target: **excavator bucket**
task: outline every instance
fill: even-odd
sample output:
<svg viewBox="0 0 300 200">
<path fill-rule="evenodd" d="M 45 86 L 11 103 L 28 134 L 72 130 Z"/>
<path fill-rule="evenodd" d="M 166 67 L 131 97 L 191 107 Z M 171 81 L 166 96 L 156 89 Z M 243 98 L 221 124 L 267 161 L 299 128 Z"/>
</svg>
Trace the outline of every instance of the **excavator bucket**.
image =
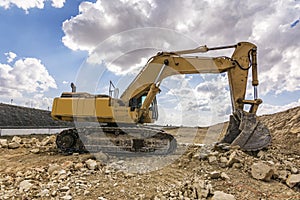
<svg viewBox="0 0 300 200">
<path fill-rule="evenodd" d="M 230 118 L 229 125 L 226 133 L 224 137 L 219 143 L 227 143 L 233 146 L 238 145 L 242 150 L 249 151 L 254 151 L 259 150 L 265 148 L 270 144 L 271 140 L 271 136 L 268 128 L 264 125 L 257 119 L 255 114 L 246 112 L 241 110 L 237 110 Z"/>
</svg>

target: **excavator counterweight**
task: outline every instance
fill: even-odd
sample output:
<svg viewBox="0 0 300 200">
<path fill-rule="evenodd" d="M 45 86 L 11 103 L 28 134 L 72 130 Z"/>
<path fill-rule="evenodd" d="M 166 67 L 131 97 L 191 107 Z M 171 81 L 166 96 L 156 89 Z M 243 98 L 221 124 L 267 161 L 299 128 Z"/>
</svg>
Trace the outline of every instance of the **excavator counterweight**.
<svg viewBox="0 0 300 200">
<path fill-rule="evenodd" d="M 256 117 L 256 112 L 262 100 L 258 98 L 257 89 L 258 84 L 257 65 L 257 48 L 254 44 L 247 42 L 241 42 L 234 45 L 209 48 L 208 46 L 203 46 L 193 49 L 169 52 L 160 52 L 156 55 L 150 58 L 145 66 L 130 84 L 123 93 L 120 98 L 113 98 L 112 95 L 93 95 L 86 93 L 81 93 L 74 90 L 70 93 L 63 93 L 61 97 L 54 99 L 51 116 L 55 119 L 67 121 L 79 121 L 82 127 L 65 131 L 58 135 L 57 140 L 57 146 L 64 152 L 101 150 L 102 151 L 117 151 L 120 149 L 130 152 L 158 152 L 164 154 L 173 152 L 176 148 L 176 139 L 162 130 L 158 130 L 141 125 L 147 123 L 152 123 L 158 119 L 158 113 L 156 96 L 160 91 L 160 83 L 167 77 L 180 74 L 223 73 L 227 73 L 229 82 L 233 114 L 231 115 L 228 128 L 224 137 L 220 142 L 235 145 L 239 145 L 243 150 L 250 151 L 258 150 L 266 147 L 270 144 L 271 138 L 269 131 Z M 191 54 L 215 51 L 230 48 L 235 49 L 231 57 L 222 56 L 214 57 L 207 57 L 191 56 Z M 252 68 L 252 83 L 254 90 L 254 99 L 250 100 L 245 98 L 247 86 L 248 73 Z M 251 105 L 249 111 L 244 110 L 245 104 Z M 96 122 L 97 127 L 90 127 L 91 122 Z M 74 84 L 72 88 L 76 88 Z"/>
</svg>

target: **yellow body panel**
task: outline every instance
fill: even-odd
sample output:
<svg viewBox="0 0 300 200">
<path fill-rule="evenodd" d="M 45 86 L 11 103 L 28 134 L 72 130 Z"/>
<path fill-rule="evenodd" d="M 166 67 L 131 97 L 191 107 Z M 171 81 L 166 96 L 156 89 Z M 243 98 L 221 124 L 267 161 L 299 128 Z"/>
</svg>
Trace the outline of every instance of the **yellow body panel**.
<svg viewBox="0 0 300 200">
<path fill-rule="evenodd" d="M 115 102 L 112 104 L 113 99 L 109 97 L 96 97 L 92 98 L 80 97 L 60 97 L 54 99 L 53 104 L 51 115 L 54 119 L 62 120 L 67 121 L 72 121 L 76 118 L 76 121 L 87 122 L 91 122 L 112 123 L 135 123 L 137 116 L 135 111 L 130 111 L 130 108 L 125 106 L 121 106 Z M 149 118 L 145 122 L 150 123 L 154 122 Z M 153 114 L 149 111 L 149 115 Z"/>
<path fill-rule="evenodd" d="M 60 97 L 62 98 L 55 98 L 54 101 L 51 116 L 57 119 L 71 118 L 67 121 L 72 121 L 73 118 L 81 119 L 92 118 L 100 118 L 107 119 L 104 121 L 111 121 L 113 117 L 112 107 L 108 105 L 110 105 L 110 98 L 78 98 L 74 97 L 70 98 L 66 98 Z"/>
</svg>

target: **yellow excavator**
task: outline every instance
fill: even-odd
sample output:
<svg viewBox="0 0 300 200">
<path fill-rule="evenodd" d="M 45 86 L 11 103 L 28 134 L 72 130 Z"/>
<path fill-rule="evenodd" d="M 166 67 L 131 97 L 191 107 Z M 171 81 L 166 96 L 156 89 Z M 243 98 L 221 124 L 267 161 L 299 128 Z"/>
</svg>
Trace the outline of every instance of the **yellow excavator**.
<svg viewBox="0 0 300 200">
<path fill-rule="evenodd" d="M 257 119 L 256 114 L 258 107 L 263 101 L 258 98 L 257 89 L 258 84 L 257 65 L 257 48 L 254 44 L 247 42 L 240 42 L 234 45 L 215 47 L 211 48 L 204 46 L 188 50 L 168 52 L 160 52 L 156 55 L 150 58 L 145 66 L 139 73 L 119 98 L 113 92 L 118 93 L 111 82 L 110 95 L 104 95 L 100 94 L 96 95 L 83 92 L 76 92 L 74 84 L 71 92 L 63 92 L 60 98 L 54 98 L 51 115 L 54 119 L 66 121 L 76 121 L 77 125 L 76 128 L 65 130 L 57 135 L 56 143 L 58 148 L 63 152 L 69 153 L 72 152 L 98 151 L 111 152 L 139 152 L 165 154 L 172 153 L 177 147 L 176 140 L 174 137 L 163 130 L 144 125 L 146 123 L 152 123 L 158 119 L 158 113 L 156 96 L 160 91 L 160 85 L 163 79 L 170 76 L 180 74 L 219 73 L 223 73 L 227 72 L 229 82 L 233 112 L 230 117 L 228 129 L 225 135 L 220 142 L 235 145 L 239 145 L 244 151 L 255 151 L 267 147 L 271 141 L 271 137 L 268 129 Z M 234 51 L 231 57 L 222 56 L 214 57 L 208 57 L 190 56 L 194 54 L 220 50 L 222 49 L 233 49 Z M 254 99 L 250 100 L 245 99 L 247 86 L 248 72 L 252 68 L 252 84 L 254 88 Z M 250 110 L 244 111 L 245 104 L 250 104 Z"/>
</svg>

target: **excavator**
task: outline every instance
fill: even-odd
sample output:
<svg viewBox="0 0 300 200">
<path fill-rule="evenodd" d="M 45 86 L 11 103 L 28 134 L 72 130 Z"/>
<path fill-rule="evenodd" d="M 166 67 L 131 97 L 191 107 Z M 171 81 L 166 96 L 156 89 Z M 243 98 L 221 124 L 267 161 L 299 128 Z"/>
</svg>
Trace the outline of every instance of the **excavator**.
<svg viewBox="0 0 300 200">
<path fill-rule="evenodd" d="M 229 120 L 229 124 L 225 135 L 218 143 L 226 143 L 230 145 L 238 145 L 242 150 L 249 151 L 256 151 L 267 147 L 271 141 L 271 137 L 269 131 L 266 126 L 259 121 L 256 116 L 257 109 L 262 102 L 258 97 L 257 86 L 258 86 L 257 49 L 256 45 L 248 42 L 240 42 L 234 45 L 214 47 L 210 48 L 205 45 L 193 49 L 178 51 L 164 52 L 160 52 L 149 59 L 147 63 L 124 91 L 118 99 L 118 90 L 111 82 L 109 95 L 97 94 L 92 94 L 84 92 L 76 92 L 76 88 L 72 87 L 72 92 L 63 92 L 61 96 L 54 99 L 52 109 L 51 115 L 53 119 L 67 121 L 76 121 L 77 124 L 76 128 L 67 129 L 58 134 L 56 140 L 57 148 L 66 153 L 79 152 L 94 152 L 98 151 L 109 152 L 133 152 L 146 153 L 169 154 L 175 151 L 177 147 L 176 139 L 170 134 L 160 129 L 144 124 L 154 123 L 158 118 L 157 100 L 156 96 L 160 91 L 160 83 L 167 77 L 180 74 L 223 73 L 227 73 L 228 77 L 233 112 Z M 224 49 L 233 49 L 233 53 L 230 58 L 225 56 L 207 57 L 201 57 L 194 54 L 204 53 L 211 51 L 217 51 Z M 254 89 L 254 99 L 245 99 L 246 94 L 248 74 L 250 69 L 252 70 L 252 85 Z M 246 112 L 245 107 L 249 108 Z"/>
</svg>

